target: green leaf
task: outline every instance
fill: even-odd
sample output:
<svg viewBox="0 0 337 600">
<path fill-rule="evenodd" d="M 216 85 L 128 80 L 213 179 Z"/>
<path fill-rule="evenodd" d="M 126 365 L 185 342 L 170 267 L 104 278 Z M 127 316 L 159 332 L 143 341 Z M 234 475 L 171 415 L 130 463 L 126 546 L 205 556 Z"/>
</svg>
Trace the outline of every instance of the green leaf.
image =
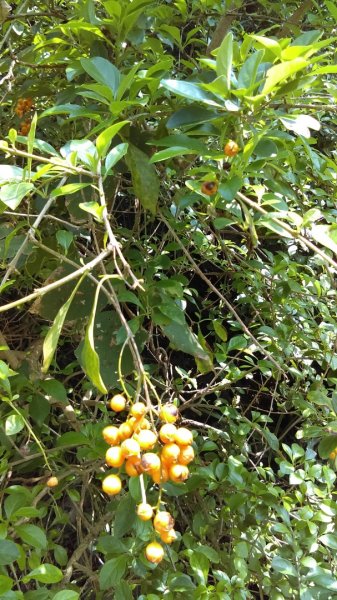
<svg viewBox="0 0 337 600">
<path fill-rule="evenodd" d="M 209 568 L 209 561 L 207 557 L 203 554 L 199 552 L 194 550 L 192 555 L 190 557 L 190 565 L 195 574 L 198 583 L 202 585 L 206 585 L 208 576 Z"/>
<path fill-rule="evenodd" d="M 158 162 L 169 159 L 176 156 L 182 156 L 186 154 L 198 154 L 197 150 L 189 149 L 184 147 L 178 146 L 173 146 L 173 147 L 162 150 L 153 154 L 150 160 L 150 163 Z"/>
<path fill-rule="evenodd" d="M 118 505 L 115 515 L 114 534 L 117 538 L 123 537 L 126 533 L 130 531 L 136 519 L 136 503 L 132 497 L 128 495 L 122 498 Z"/>
<path fill-rule="evenodd" d="M 74 446 L 74 447 L 78 446 L 89 445 L 90 444 L 89 440 L 83 433 L 77 432 L 70 432 L 72 431 L 62 434 L 57 440 L 56 445 L 59 446 Z"/>
<path fill-rule="evenodd" d="M 121 143 L 112 149 L 108 154 L 105 160 L 105 169 L 106 171 L 105 176 L 107 176 L 109 171 L 115 166 L 115 165 L 128 151 L 129 144 L 127 143 Z"/>
<path fill-rule="evenodd" d="M 325 534 L 319 537 L 319 541 L 325 545 L 326 546 L 334 550 L 337 550 L 337 535 L 329 533 L 327 534 Z"/>
<path fill-rule="evenodd" d="M 337 225 L 318 225 L 314 224 L 311 228 L 311 234 L 316 243 L 317 242 L 333 251 L 337 255 Z"/>
<path fill-rule="evenodd" d="M 330 456 L 328 455 L 337 448 L 337 436 L 335 435 L 328 435 L 323 438 L 320 442 L 318 446 L 318 451 L 319 455 L 322 459 L 326 459 Z"/>
<path fill-rule="evenodd" d="M 103 218 L 104 206 L 101 205 L 94 201 L 87 201 L 89 202 L 85 202 L 79 203 L 79 207 L 86 212 L 93 215 L 98 222 L 103 222 Z"/>
<path fill-rule="evenodd" d="M 96 312 L 100 289 L 99 285 L 96 290 L 94 301 L 86 330 L 81 356 L 83 367 L 86 374 L 99 391 L 105 394 L 107 393 L 107 389 L 101 377 L 100 370 L 100 359 L 95 349 L 94 340 L 94 328 Z"/>
<path fill-rule="evenodd" d="M 35 548 L 40 549 L 45 549 L 47 546 L 47 539 L 45 534 L 43 530 L 39 527 L 35 525 L 31 524 L 24 524 L 15 528 L 16 532 L 22 540 L 24 542 Z"/>
<path fill-rule="evenodd" d="M 223 326 L 220 321 L 216 320 L 214 320 L 213 323 L 213 327 L 215 331 L 218 336 L 222 341 L 226 342 L 228 338 L 228 334 L 226 329 Z"/>
<path fill-rule="evenodd" d="M 154 166 L 151 164 L 147 155 L 136 147 L 131 144 L 130 143 L 127 155 L 126 160 L 131 172 L 133 188 L 136 196 L 144 208 L 154 214 L 156 214 L 157 203 L 159 194 L 160 183 Z"/>
<path fill-rule="evenodd" d="M 20 183 L 11 183 L 3 185 L 0 189 L 0 199 L 6 206 L 12 210 L 15 210 L 20 204 L 23 199 L 26 195 L 34 190 L 34 184 L 26 182 L 22 182 Z"/>
<path fill-rule="evenodd" d="M 184 574 L 180 574 L 178 573 L 173 576 L 169 583 L 169 589 L 173 592 L 179 592 L 190 591 L 194 590 L 196 586 L 195 585 L 192 580 L 188 575 Z"/>
<path fill-rule="evenodd" d="M 0 565 L 8 565 L 10 564 L 19 558 L 20 554 L 18 546 L 13 542 L 9 540 L 0 539 Z"/>
<path fill-rule="evenodd" d="M 329 0 L 325 0 L 325 4 L 329 11 L 331 15 L 335 20 L 337 23 L 337 7 L 335 3 Z"/>
<path fill-rule="evenodd" d="M 276 572 L 295 577 L 297 577 L 297 572 L 295 567 L 289 560 L 282 558 L 278 556 L 275 556 L 272 561 L 272 562 L 271 566 Z"/>
<path fill-rule="evenodd" d="M 96 81 L 101 84 L 106 85 L 113 91 L 114 97 L 116 97 L 121 77 L 120 73 L 116 67 L 106 59 L 99 56 L 92 58 L 84 58 L 80 59 L 81 65 L 86 72 Z"/>
<path fill-rule="evenodd" d="M 119 586 L 121 579 L 126 571 L 127 561 L 127 557 L 123 555 L 116 558 L 113 558 L 107 561 L 102 568 L 99 575 L 99 582 L 101 590 L 107 590 Z"/>
<path fill-rule="evenodd" d="M 91 184 L 85 183 L 71 183 L 73 184 L 68 184 L 61 187 L 56 188 L 51 192 L 50 197 L 52 198 L 56 198 L 62 196 L 67 196 L 77 192 L 82 189 L 87 187 Z"/>
<path fill-rule="evenodd" d="M 115 591 L 115 595 L 114 600 L 133 600 L 134 596 L 133 595 L 131 586 L 125 581 L 120 581 L 116 590 Z"/>
<path fill-rule="evenodd" d="M 238 77 L 238 87 L 241 88 L 248 89 L 254 86 L 256 79 L 258 68 L 263 58 L 264 54 L 264 50 L 258 50 L 251 55 L 247 59 L 242 66 L 239 72 Z"/>
<path fill-rule="evenodd" d="M 25 583 L 33 579 L 41 583 L 51 584 L 60 582 L 63 578 L 62 571 L 53 565 L 51 564 L 45 563 L 34 569 L 27 574 L 23 579 Z"/>
<path fill-rule="evenodd" d="M 310 128 L 316 131 L 320 130 L 321 126 L 320 122 L 314 118 L 309 115 L 299 115 L 288 117 L 281 117 L 280 119 L 285 127 L 289 130 L 293 131 L 299 135 L 301 135 L 307 138 L 311 138 L 311 133 Z"/>
<path fill-rule="evenodd" d="M 109 127 L 105 130 L 97 137 L 96 142 L 96 147 L 100 158 L 104 158 L 111 142 L 118 132 L 122 128 L 131 121 L 124 120 Z"/>
<path fill-rule="evenodd" d="M 187 324 L 183 325 L 181 323 L 173 322 L 168 325 L 161 326 L 164 333 L 169 339 L 174 348 L 191 355 L 200 359 L 209 361 L 208 353 L 204 350 L 199 342 L 197 337 L 188 326 Z"/>
<path fill-rule="evenodd" d="M 16 434 L 19 432 L 23 429 L 25 425 L 24 420 L 22 416 L 17 414 L 13 414 L 8 417 L 7 418 L 5 422 L 5 431 L 7 436 L 11 436 Z"/>
<path fill-rule="evenodd" d="M 43 361 L 42 372 L 45 373 L 47 372 L 49 368 L 56 350 L 59 338 L 70 306 L 72 302 L 81 283 L 85 276 L 85 273 L 77 283 L 74 289 L 66 303 L 61 307 L 56 316 L 53 323 L 48 332 L 43 344 Z"/>
<path fill-rule="evenodd" d="M 5 575 L 0 575 L 0 589 L 2 593 L 3 594 L 10 590 L 11 590 L 14 585 L 14 580 L 11 578 Z"/>
<path fill-rule="evenodd" d="M 299 57 L 291 61 L 285 62 L 272 66 L 267 72 L 266 77 L 266 81 L 263 88 L 261 92 L 261 96 L 264 96 L 275 90 L 276 86 L 280 83 L 283 82 L 292 75 L 296 73 L 301 70 L 305 69 L 309 65 L 308 61 L 303 58 Z"/>
<path fill-rule="evenodd" d="M 216 59 L 216 70 L 218 76 L 225 75 L 227 89 L 229 92 L 231 85 L 232 66 L 233 54 L 233 35 L 230 31 L 225 37 L 222 42 L 217 52 Z"/>
<path fill-rule="evenodd" d="M 53 595 L 53 600 L 78 600 L 79 598 L 79 593 L 72 590 L 63 590 L 59 592 L 58 591 L 54 597 Z"/>
<path fill-rule="evenodd" d="M 170 91 L 176 94 L 192 100 L 201 102 L 208 105 L 214 106 L 221 107 L 221 104 L 215 100 L 212 96 L 206 93 L 198 84 L 190 82 L 175 80 L 161 80 L 161 85 Z"/>
</svg>

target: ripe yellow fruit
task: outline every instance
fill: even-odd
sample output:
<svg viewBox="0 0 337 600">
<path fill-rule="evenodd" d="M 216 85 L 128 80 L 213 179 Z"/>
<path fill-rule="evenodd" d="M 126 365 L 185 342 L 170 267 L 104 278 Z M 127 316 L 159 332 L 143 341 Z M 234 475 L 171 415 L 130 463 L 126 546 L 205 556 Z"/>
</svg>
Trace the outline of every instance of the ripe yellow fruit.
<svg viewBox="0 0 337 600">
<path fill-rule="evenodd" d="M 193 440 L 193 436 L 190 430 L 184 427 L 181 427 L 177 429 L 175 436 L 175 442 L 180 446 L 187 446 L 192 444 Z"/>
<path fill-rule="evenodd" d="M 141 430 L 139 433 L 135 434 L 135 438 L 138 442 L 142 450 L 150 450 L 154 447 L 157 442 L 157 436 L 153 431 L 149 430 Z"/>
<path fill-rule="evenodd" d="M 160 420 L 165 422 L 168 423 L 173 423 L 178 419 L 179 413 L 177 407 L 173 404 L 167 404 L 163 406 L 162 406 L 160 410 L 159 415 Z"/>
<path fill-rule="evenodd" d="M 231 140 L 229 140 L 224 147 L 224 152 L 226 156 L 232 157 L 236 155 L 239 151 L 239 147 L 237 143 L 235 141 Z"/>
<path fill-rule="evenodd" d="M 119 431 L 117 427 L 113 426 L 108 426 L 103 429 L 102 434 L 104 439 L 108 444 L 113 445 L 117 445 L 119 442 Z"/>
<path fill-rule="evenodd" d="M 161 452 L 161 457 L 165 463 L 177 463 L 178 461 L 179 456 L 180 452 L 180 447 L 176 444 L 172 442 L 169 443 L 164 445 Z"/>
<path fill-rule="evenodd" d="M 121 479 L 116 475 L 109 475 L 103 480 L 102 485 L 102 490 L 109 495 L 113 496 L 117 494 L 121 491 L 122 485 Z"/>
<path fill-rule="evenodd" d="M 157 542 L 152 542 L 147 545 L 147 546 L 145 550 L 145 554 L 148 561 L 152 563 L 157 564 L 161 562 L 164 556 L 164 550 L 162 546 Z"/>
<path fill-rule="evenodd" d="M 166 511 L 158 511 L 154 518 L 153 523 L 154 529 L 159 533 L 173 529 L 174 525 L 174 519 L 170 513 Z"/>
<path fill-rule="evenodd" d="M 185 481 L 189 476 L 189 470 L 187 466 L 179 464 L 175 464 L 170 467 L 169 472 L 169 476 L 171 480 L 172 481 L 176 483 L 181 483 Z"/>
<path fill-rule="evenodd" d="M 142 430 L 146 430 L 151 428 L 151 424 L 149 420 L 147 418 L 143 417 L 142 417 L 138 419 L 134 417 L 128 420 L 131 422 L 132 419 L 134 419 L 133 424 L 132 422 L 134 432 L 138 433 L 138 432 Z"/>
<path fill-rule="evenodd" d="M 120 446 L 111 446 L 107 451 L 105 457 L 105 461 L 108 466 L 118 468 L 123 464 L 124 460 L 124 455 Z"/>
<path fill-rule="evenodd" d="M 131 437 L 133 433 L 133 428 L 131 424 L 127 421 L 126 421 L 119 426 L 119 434 L 120 440 L 124 440 Z"/>
<path fill-rule="evenodd" d="M 167 468 L 164 463 L 162 463 L 160 468 L 155 470 L 151 470 L 151 475 L 153 482 L 159 485 L 160 484 L 167 482 L 169 478 L 169 472 Z"/>
<path fill-rule="evenodd" d="M 145 415 L 147 411 L 147 408 L 145 404 L 141 402 L 135 402 L 131 407 L 130 411 L 131 415 L 137 418 L 139 418 Z"/>
<path fill-rule="evenodd" d="M 146 472 L 155 471 L 160 469 L 161 463 L 159 456 L 157 454 L 148 452 L 144 454 L 141 459 L 141 465 L 144 472 Z"/>
<path fill-rule="evenodd" d="M 51 488 L 56 487 L 59 483 L 59 481 L 57 477 L 56 476 L 52 476 L 47 480 L 46 485 L 47 487 Z"/>
<path fill-rule="evenodd" d="M 182 446 L 178 459 L 178 463 L 182 465 L 187 465 L 194 460 L 195 455 L 193 447 L 190 445 L 186 446 Z"/>
<path fill-rule="evenodd" d="M 177 429 L 175 425 L 171 423 L 165 423 L 160 429 L 159 434 L 160 440 L 164 443 L 174 442 L 175 440 L 175 435 L 177 431 Z"/>
<path fill-rule="evenodd" d="M 140 457 L 136 456 L 132 456 L 126 460 L 125 465 L 125 470 L 128 476 L 130 477 L 134 477 L 139 475 L 142 471 L 141 462 Z"/>
<path fill-rule="evenodd" d="M 173 543 L 177 538 L 177 534 L 175 530 L 173 529 L 168 530 L 170 531 L 164 531 L 160 533 L 160 537 L 163 542 L 169 544 Z"/>
<path fill-rule="evenodd" d="M 125 458 L 128 458 L 132 456 L 140 456 L 140 446 L 138 442 L 134 439 L 130 438 L 125 440 L 121 443 L 121 449 L 123 454 Z"/>
<path fill-rule="evenodd" d="M 153 513 L 153 509 L 151 505 L 147 503 L 142 503 L 137 506 L 137 516 L 143 521 L 147 521 L 151 519 L 152 519 Z"/>
<path fill-rule="evenodd" d="M 125 410 L 127 402 L 125 398 L 125 397 L 120 394 L 115 394 L 110 401 L 110 408 L 116 412 L 120 412 L 124 410 Z"/>
</svg>

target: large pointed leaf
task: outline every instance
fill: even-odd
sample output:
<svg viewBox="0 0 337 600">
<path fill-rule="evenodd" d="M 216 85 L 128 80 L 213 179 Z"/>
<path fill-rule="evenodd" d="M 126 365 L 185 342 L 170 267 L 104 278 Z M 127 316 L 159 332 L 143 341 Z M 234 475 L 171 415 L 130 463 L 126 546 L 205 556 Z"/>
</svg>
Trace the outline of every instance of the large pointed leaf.
<svg viewBox="0 0 337 600">
<path fill-rule="evenodd" d="M 225 76 L 227 90 L 231 89 L 230 88 L 232 68 L 233 52 L 233 35 L 230 31 L 225 37 L 222 42 L 218 50 L 216 58 L 216 68 L 218 76 Z"/>
<path fill-rule="evenodd" d="M 206 92 L 196 83 L 184 81 L 174 80 L 161 80 L 161 85 L 170 91 L 176 94 L 195 101 L 199 101 L 205 104 L 213 106 L 221 106 L 215 99 Z"/>
<path fill-rule="evenodd" d="M 33 190 L 34 190 L 34 184 L 27 182 L 22 182 L 18 183 L 11 183 L 3 185 L 0 189 L 0 199 L 6 206 L 12 210 L 15 210 L 19 205 L 25 196 Z"/>
<path fill-rule="evenodd" d="M 133 186 L 135 194 L 144 208 L 155 214 L 156 210 L 159 193 L 160 183 L 154 166 L 151 164 L 147 155 L 136 147 L 130 144 L 126 159 L 128 165 L 131 172 Z"/>
<path fill-rule="evenodd" d="M 100 359 L 95 349 L 94 338 L 94 328 L 95 318 L 100 288 L 99 285 L 97 288 L 91 313 L 87 327 L 83 346 L 81 356 L 83 367 L 88 377 L 97 388 L 97 389 L 103 393 L 107 393 L 107 389 L 102 379 L 100 372 Z"/>
<path fill-rule="evenodd" d="M 183 325 L 180 323 L 172 321 L 169 325 L 164 325 L 161 327 L 164 333 L 169 339 L 172 344 L 176 349 L 203 360 L 209 360 L 209 357 L 207 353 L 202 347 L 197 337 L 188 326 L 187 324 Z"/>
<path fill-rule="evenodd" d="M 119 86 L 121 75 L 118 69 L 111 63 L 106 59 L 98 56 L 91 58 L 84 58 L 80 60 L 82 66 L 85 71 L 96 81 L 101 84 L 106 85 L 112 90 L 115 97 Z"/>
<path fill-rule="evenodd" d="M 308 61 L 303 58 L 299 57 L 294 59 L 294 60 L 275 65 L 268 70 L 266 77 L 266 81 L 262 90 L 261 95 L 266 95 L 273 91 L 278 84 L 285 81 L 289 77 L 299 71 L 304 69 L 309 64 Z"/>
</svg>

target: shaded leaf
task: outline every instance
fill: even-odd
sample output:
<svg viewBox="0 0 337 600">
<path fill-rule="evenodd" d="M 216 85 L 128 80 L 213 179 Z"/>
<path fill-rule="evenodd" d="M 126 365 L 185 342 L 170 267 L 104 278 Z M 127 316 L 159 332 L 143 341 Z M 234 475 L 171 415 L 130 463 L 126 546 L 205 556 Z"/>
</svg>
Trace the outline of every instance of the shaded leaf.
<svg viewBox="0 0 337 600">
<path fill-rule="evenodd" d="M 133 188 L 136 196 L 144 208 L 150 211 L 153 215 L 156 213 L 157 204 L 159 193 L 160 183 L 154 166 L 150 162 L 148 156 L 134 145 L 130 144 L 126 158 L 129 167 L 131 172 Z"/>
</svg>

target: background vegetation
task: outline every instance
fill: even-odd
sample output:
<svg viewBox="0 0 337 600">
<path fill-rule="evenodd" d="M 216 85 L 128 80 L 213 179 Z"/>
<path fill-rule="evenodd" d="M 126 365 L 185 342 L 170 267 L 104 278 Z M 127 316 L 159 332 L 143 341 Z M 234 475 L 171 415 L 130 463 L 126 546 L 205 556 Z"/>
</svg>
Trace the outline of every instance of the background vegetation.
<svg viewBox="0 0 337 600">
<path fill-rule="evenodd" d="M 183 0 L 27 1 L 1 2 L 2 36 L 0 44 L 1 120 L 0 164 L 1 349 L 1 457 L 0 592 L 3 600 L 142 599 L 327 599 L 337 597 L 335 455 L 337 444 L 336 176 L 336 5 L 332 2 Z M 100 432 L 112 419 L 106 404 L 111 394 L 124 389 L 156 403 L 153 389 L 163 400 L 177 403 L 184 423 L 193 430 L 197 456 L 185 485 L 165 484 L 165 497 L 180 535 L 156 568 L 144 558 L 144 549 L 152 530 L 134 516 L 141 494 L 137 483 L 125 484 L 122 493 L 109 501 L 101 490 L 106 446 Z M 241 150 L 233 158 L 224 155 L 224 145 L 232 138 Z M 203 194 L 204 182 L 216 182 L 217 194 Z M 58 477 L 59 485 L 51 490 L 45 485 L 50 474 Z M 157 492 L 147 481 L 149 498 Z"/>
</svg>

